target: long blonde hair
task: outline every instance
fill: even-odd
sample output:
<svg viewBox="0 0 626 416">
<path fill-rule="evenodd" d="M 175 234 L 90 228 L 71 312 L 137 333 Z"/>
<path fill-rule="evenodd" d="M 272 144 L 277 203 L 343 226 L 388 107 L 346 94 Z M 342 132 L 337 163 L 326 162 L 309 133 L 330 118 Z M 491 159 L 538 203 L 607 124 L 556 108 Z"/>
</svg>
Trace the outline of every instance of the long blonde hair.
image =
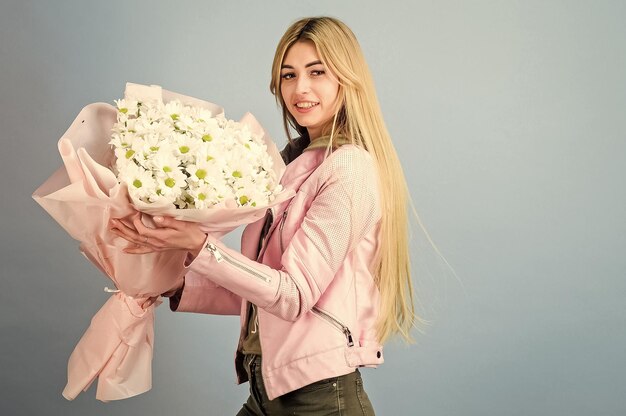
<svg viewBox="0 0 626 416">
<path fill-rule="evenodd" d="M 331 147 L 333 136 L 340 135 L 347 137 L 352 143 L 365 149 L 372 155 L 377 165 L 381 197 L 382 219 L 380 229 L 380 248 L 374 271 L 374 277 L 380 292 L 380 312 L 376 328 L 378 338 L 382 343 L 392 335 L 400 335 L 407 341 L 411 341 L 411 329 L 419 318 L 415 313 L 413 289 L 410 266 L 408 228 L 408 211 L 410 199 L 406 182 L 400 162 L 384 122 L 376 94 L 374 84 L 360 47 L 352 31 L 342 21 L 329 17 L 315 17 L 298 20 L 289 27 L 278 44 L 273 62 L 270 89 L 281 107 L 286 134 L 291 142 L 290 126 L 305 140 L 309 140 L 306 128 L 299 125 L 289 112 L 280 92 L 281 82 L 281 66 L 288 50 L 295 42 L 308 40 L 314 43 L 321 60 L 339 80 L 339 107 L 334 118 L 325 129 L 325 133 L 331 132 Z"/>
</svg>

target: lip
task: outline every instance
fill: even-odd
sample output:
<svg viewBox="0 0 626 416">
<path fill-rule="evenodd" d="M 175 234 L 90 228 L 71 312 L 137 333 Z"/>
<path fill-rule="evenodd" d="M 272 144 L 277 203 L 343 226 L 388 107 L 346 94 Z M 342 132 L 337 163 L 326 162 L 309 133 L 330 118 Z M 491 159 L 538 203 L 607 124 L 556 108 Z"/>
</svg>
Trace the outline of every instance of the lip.
<svg viewBox="0 0 626 416">
<path fill-rule="evenodd" d="M 295 103 L 294 104 L 293 106 L 298 113 L 307 113 L 318 107 L 320 103 L 319 102 L 307 101 L 299 101 Z M 302 103 L 303 102 L 312 103 L 316 104 L 312 106 L 307 108 L 302 108 L 297 106 L 298 103 Z"/>
</svg>

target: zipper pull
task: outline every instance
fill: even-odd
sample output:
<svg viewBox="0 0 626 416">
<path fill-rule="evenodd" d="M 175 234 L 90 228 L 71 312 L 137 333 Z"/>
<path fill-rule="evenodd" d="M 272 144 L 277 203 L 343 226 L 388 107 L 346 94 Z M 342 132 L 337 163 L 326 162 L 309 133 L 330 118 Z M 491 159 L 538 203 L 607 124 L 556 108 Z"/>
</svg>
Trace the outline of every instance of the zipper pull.
<svg viewBox="0 0 626 416">
<path fill-rule="evenodd" d="M 346 336 L 348 340 L 348 346 L 350 347 L 354 346 L 354 344 L 351 332 L 349 330 L 346 326 L 344 329 L 344 333 Z"/>
<path fill-rule="evenodd" d="M 222 261 L 223 261 L 223 257 L 216 247 L 213 243 L 209 243 L 206 245 L 206 249 L 211 252 L 211 253 L 215 258 L 218 263 Z"/>
</svg>

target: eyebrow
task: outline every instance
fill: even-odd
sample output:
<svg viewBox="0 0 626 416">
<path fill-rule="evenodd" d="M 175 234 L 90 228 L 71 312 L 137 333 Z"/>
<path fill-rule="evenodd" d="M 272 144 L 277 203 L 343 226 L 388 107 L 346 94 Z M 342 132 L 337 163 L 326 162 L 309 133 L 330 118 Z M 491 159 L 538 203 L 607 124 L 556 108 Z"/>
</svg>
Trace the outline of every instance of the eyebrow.
<svg viewBox="0 0 626 416">
<path fill-rule="evenodd" d="M 323 63 L 319 60 L 316 60 L 305 65 L 305 69 L 306 68 L 316 65 L 321 64 Z M 284 65 L 284 63 L 281 67 L 281 69 L 294 69 L 294 67 L 290 65 Z"/>
</svg>

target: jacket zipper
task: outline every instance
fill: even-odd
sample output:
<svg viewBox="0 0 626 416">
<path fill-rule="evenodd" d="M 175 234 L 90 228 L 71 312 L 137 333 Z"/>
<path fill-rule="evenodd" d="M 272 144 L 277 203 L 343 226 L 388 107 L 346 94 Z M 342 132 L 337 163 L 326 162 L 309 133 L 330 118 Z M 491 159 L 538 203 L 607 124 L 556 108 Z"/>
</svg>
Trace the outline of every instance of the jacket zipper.
<svg viewBox="0 0 626 416">
<path fill-rule="evenodd" d="M 286 218 L 288 214 L 288 209 L 287 209 L 283 212 L 281 222 L 279 228 L 279 232 L 280 244 L 281 252 L 284 252 L 283 233 L 283 229 L 286 221 Z"/>
<path fill-rule="evenodd" d="M 330 323 L 335 327 L 341 331 L 346 337 L 348 342 L 348 346 L 351 347 L 354 345 L 353 338 L 349 328 L 342 324 L 342 323 L 332 316 L 315 306 L 314 306 L 311 311 L 324 319 Z"/>
<path fill-rule="evenodd" d="M 249 267 L 228 255 L 219 251 L 217 247 L 212 243 L 208 243 L 205 249 L 209 250 L 216 260 L 219 263 L 225 260 L 226 261 L 233 266 L 243 270 L 262 280 L 266 283 L 271 283 L 271 278 L 270 276 L 253 269 Z"/>
</svg>

